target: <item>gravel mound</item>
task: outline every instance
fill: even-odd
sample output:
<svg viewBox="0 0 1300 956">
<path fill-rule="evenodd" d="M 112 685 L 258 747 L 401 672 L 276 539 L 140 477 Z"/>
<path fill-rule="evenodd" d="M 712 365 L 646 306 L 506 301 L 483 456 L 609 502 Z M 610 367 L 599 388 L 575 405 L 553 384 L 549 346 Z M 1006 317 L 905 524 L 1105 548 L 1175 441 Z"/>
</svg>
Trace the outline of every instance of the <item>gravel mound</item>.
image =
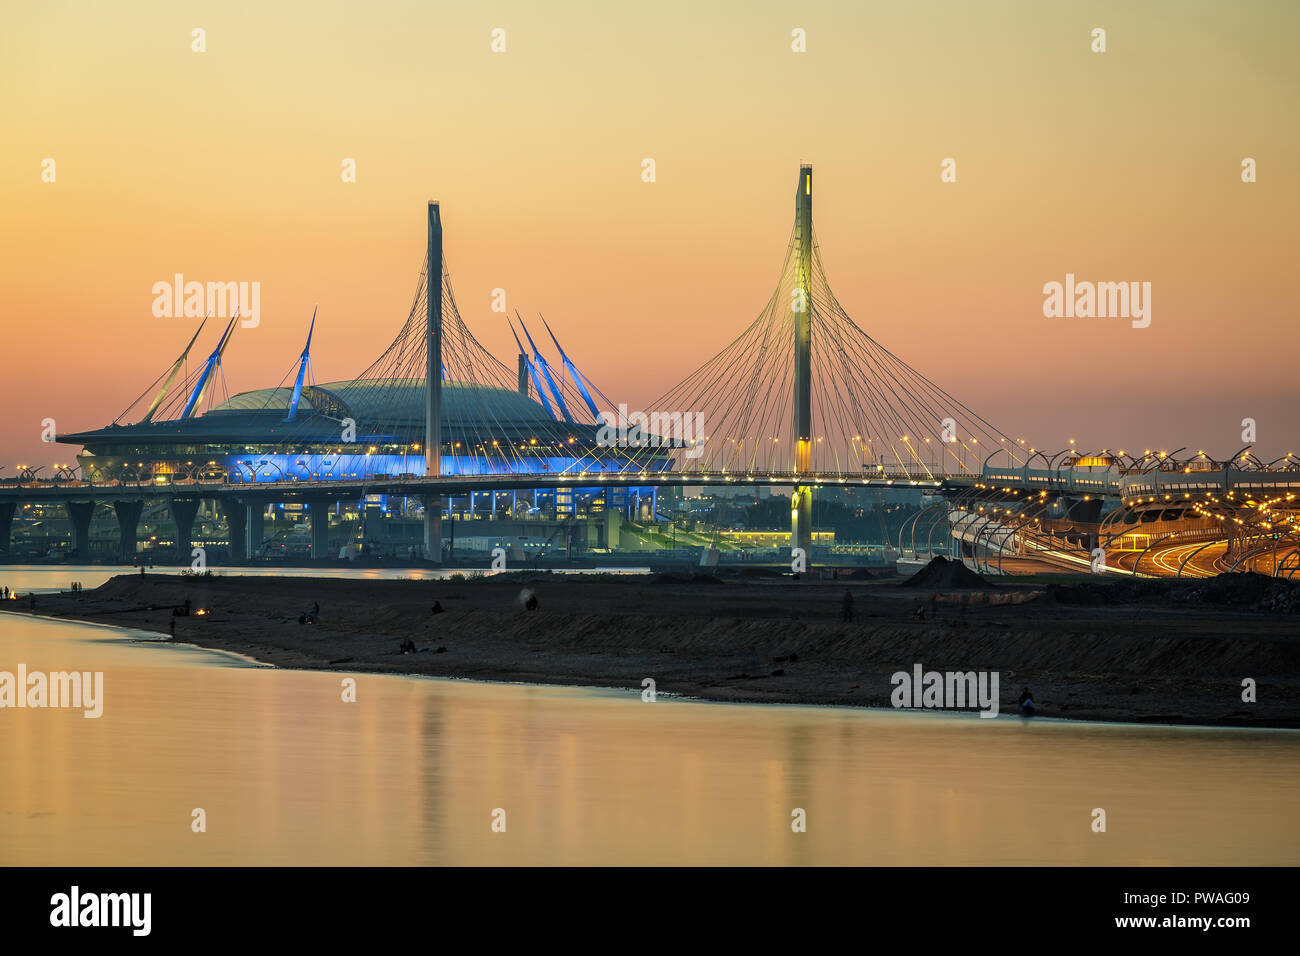
<svg viewBox="0 0 1300 956">
<path fill-rule="evenodd" d="M 934 558 L 923 568 L 904 582 L 903 587 L 922 589 L 992 589 L 992 585 L 975 572 L 966 567 L 962 562 L 939 555 Z"/>
</svg>

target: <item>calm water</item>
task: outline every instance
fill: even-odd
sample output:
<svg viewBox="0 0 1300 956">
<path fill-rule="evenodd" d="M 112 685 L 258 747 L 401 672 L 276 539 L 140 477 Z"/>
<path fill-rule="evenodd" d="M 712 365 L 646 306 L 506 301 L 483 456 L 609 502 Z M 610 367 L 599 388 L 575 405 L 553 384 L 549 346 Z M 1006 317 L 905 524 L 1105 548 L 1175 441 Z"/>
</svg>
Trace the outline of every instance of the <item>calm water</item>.
<svg viewBox="0 0 1300 956">
<path fill-rule="evenodd" d="M 139 574 L 139 567 L 92 565 L 0 565 L 0 587 L 6 586 L 20 594 L 53 592 L 69 589 L 71 582 L 78 581 L 86 589 L 96 588 L 118 574 Z M 456 574 L 471 575 L 491 575 L 502 573 L 480 568 L 300 568 L 275 566 L 248 568 L 212 568 L 214 574 L 224 576 L 263 576 L 400 580 L 398 579 L 439 580 Z M 644 574 L 650 572 L 648 567 L 620 567 L 583 569 L 547 569 L 556 574 Z M 147 569 L 150 574 L 180 574 L 190 567 L 158 567 Z"/>
<path fill-rule="evenodd" d="M 138 631 L 0 615 L 0 670 L 103 670 L 104 716 L 87 720 L 79 710 L 0 709 L 0 862 L 15 864 L 806 864 L 1300 864 L 1300 734 L 1292 732 L 1142 728 L 824 708 L 706 704 L 666 698 L 644 704 L 636 692 L 595 691 L 359 675 L 355 704 L 341 701 L 342 675 L 275 670 L 221 653 L 150 643 Z M 1090 832 L 1093 807 L 1107 809 L 1108 833 Z M 791 811 L 807 810 L 807 833 L 791 833 Z M 192 809 L 206 810 L 207 832 L 191 832 Z M 490 830 L 495 808 L 506 810 L 506 833 Z"/>
</svg>

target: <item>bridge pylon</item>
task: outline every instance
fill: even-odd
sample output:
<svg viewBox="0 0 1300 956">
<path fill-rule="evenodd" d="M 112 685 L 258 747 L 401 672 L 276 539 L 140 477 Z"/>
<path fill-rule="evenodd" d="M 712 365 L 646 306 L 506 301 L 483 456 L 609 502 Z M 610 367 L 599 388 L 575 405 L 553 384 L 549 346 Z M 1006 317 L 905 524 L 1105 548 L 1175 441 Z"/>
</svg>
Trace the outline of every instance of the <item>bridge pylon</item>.
<svg viewBox="0 0 1300 956">
<path fill-rule="evenodd" d="M 812 420 L 812 298 L 813 247 L 812 230 L 812 166 L 804 163 L 800 168 L 796 192 L 795 246 L 795 285 L 792 291 L 790 307 L 793 314 L 794 354 L 793 432 L 795 440 L 795 474 L 808 474 L 811 470 Z M 796 485 L 792 498 L 791 547 L 802 549 L 805 561 L 811 556 L 812 535 L 811 512 L 812 487 Z"/>
<path fill-rule="evenodd" d="M 443 324 L 442 301 L 443 237 L 439 204 L 431 200 L 428 204 L 428 220 L 425 341 L 426 375 L 425 429 L 424 444 L 426 477 L 437 477 L 441 475 L 442 421 L 442 342 Z M 423 545 L 425 560 L 442 561 L 442 542 L 441 523 L 442 497 L 436 493 L 425 496 Z"/>
</svg>

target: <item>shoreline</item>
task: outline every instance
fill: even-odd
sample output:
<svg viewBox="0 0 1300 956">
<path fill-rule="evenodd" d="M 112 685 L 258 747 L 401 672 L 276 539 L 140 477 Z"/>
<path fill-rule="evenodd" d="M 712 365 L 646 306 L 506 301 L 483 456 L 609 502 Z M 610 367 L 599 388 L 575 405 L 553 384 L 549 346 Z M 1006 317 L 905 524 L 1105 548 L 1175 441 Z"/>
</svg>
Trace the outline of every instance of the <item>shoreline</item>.
<svg viewBox="0 0 1300 956">
<path fill-rule="evenodd" d="M 657 691 L 659 697 L 689 703 L 744 706 L 826 708 L 865 713 L 911 714 L 950 719 L 962 714 L 965 719 L 979 719 L 977 712 L 937 708 L 901 708 L 798 701 L 752 701 L 743 699 L 727 700 L 702 697 L 668 691 Z M 1180 724 L 1040 715 L 1031 719 L 1004 709 L 997 716 L 1057 725 L 1076 726 L 1110 726 L 1131 728 L 1162 727 L 1193 731 L 1202 730 L 1293 732 L 1300 729 L 1300 725 L 1292 727 L 1232 724 L 1186 723 Z M 321 668 L 289 667 L 275 664 L 230 650 L 172 639 L 165 633 L 82 619 L 59 617 L 39 613 L 31 616 L 51 621 L 65 621 L 88 626 L 134 630 L 158 635 L 157 639 L 132 639 L 131 643 L 160 644 L 223 654 L 255 667 L 309 672 L 366 673 L 348 670 L 343 665 Z M 561 684 L 499 678 L 427 674 L 414 671 L 386 671 L 371 675 L 405 679 L 530 687 L 601 691 L 613 693 L 640 693 L 640 688 L 629 688 L 606 684 Z M 1 607 L 0 613 L 12 613 Z"/>
<path fill-rule="evenodd" d="M 639 694 L 641 689 L 594 683 L 578 684 L 420 673 L 416 671 L 394 671 L 372 672 L 350 671 L 342 665 L 321 668 L 289 667 L 275 664 L 233 651 L 184 641 L 170 639 L 169 635 L 158 631 L 141 631 L 158 635 L 158 639 L 138 639 L 131 642 L 190 648 L 227 655 L 256 667 L 281 670 L 365 674 L 403 679 L 440 681 L 459 683 L 598 691 Z M 775 707 L 826 708 L 859 713 L 917 715 L 939 719 L 980 719 L 977 711 L 939 708 L 907 707 L 903 708 L 806 701 L 787 701 L 708 698 L 670 691 L 657 691 L 658 697 L 682 702 L 725 706 L 729 705 Z M 997 716 L 1041 724 L 1072 726 L 1143 728 L 1166 728 L 1193 731 L 1201 730 L 1267 732 L 1292 732 L 1300 730 L 1300 720 L 1293 726 L 1228 723 L 1165 723 L 1146 721 L 1040 715 L 1030 718 L 1003 708 Z M 37 614 L 33 616 L 53 621 L 63 620 L 84 625 L 119 628 L 123 626 L 78 619 Z"/>
<path fill-rule="evenodd" d="M 999 671 L 999 715 L 1021 719 L 1015 700 L 1022 684 L 1032 688 L 1040 718 L 1146 725 L 1289 729 L 1300 727 L 1300 644 L 1294 615 L 1146 603 L 1064 607 L 1042 586 L 1004 585 L 989 594 L 908 590 L 896 579 L 836 582 L 757 576 L 724 581 L 714 576 L 628 576 L 617 580 L 539 574 L 457 581 L 398 581 L 322 578 L 118 576 L 96 590 L 39 595 L 34 616 L 132 628 L 169 642 L 171 621 L 176 621 L 175 643 L 231 653 L 261 666 L 640 692 L 645 676 L 656 680 L 656 693 L 697 701 L 955 712 L 939 708 L 893 708 L 891 674 L 920 663 L 928 670 Z M 840 621 L 840 602 L 846 589 L 855 595 L 855 622 Z M 1240 702 L 1241 678 L 1258 681 L 1258 704 Z M 171 608 L 187 599 L 207 614 L 172 618 Z M 517 597 L 526 590 L 540 596 L 537 613 L 525 611 Z M 315 624 L 298 624 L 298 616 L 320 602 L 322 615 Z M 926 597 L 932 618 L 918 622 L 911 615 Z M 418 653 L 397 653 L 402 640 L 415 640 Z M 6 611 L 29 614 L 25 599 Z M 429 613 L 435 599 L 446 613 Z"/>
</svg>

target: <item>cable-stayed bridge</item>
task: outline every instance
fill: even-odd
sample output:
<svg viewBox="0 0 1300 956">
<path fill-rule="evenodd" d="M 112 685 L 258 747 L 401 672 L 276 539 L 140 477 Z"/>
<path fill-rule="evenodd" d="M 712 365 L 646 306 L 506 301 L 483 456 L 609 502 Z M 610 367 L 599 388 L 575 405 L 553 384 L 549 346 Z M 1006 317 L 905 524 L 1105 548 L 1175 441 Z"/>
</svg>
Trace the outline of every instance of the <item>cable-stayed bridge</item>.
<svg viewBox="0 0 1300 956">
<path fill-rule="evenodd" d="M 445 499 L 489 494 L 494 514 L 499 493 L 548 489 L 557 504 L 569 489 L 603 489 L 607 507 L 615 490 L 688 486 L 779 486 L 792 488 L 790 547 L 812 551 L 811 501 L 819 489 L 905 487 L 942 495 L 953 543 L 975 556 L 1027 550 L 1082 554 L 1108 545 L 1106 519 L 1158 512 L 1195 535 L 1226 522 L 1248 539 L 1295 535 L 1300 457 L 1262 464 L 1244 448 L 1229 459 L 1068 449 L 1050 454 L 1003 432 L 872 338 L 844 309 L 829 284 L 813 226 L 814 168 L 803 165 L 796 181 L 793 224 L 775 287 L 755 319 L 728 345 L 664 393 L 648 410 L 627 413 L 581 372 L 543 316 L 530 328 L 518 313 L 510 326 L 520 350 L 512 370 L 482 347 L 460 314 L 444 252 L 440 206 L 428 204 L 426 255 L 408 315 L 390 346 L 353 380 L 316 383 L 310 359 L 315 313 L 301 354 L 277 386 L 215 400 L 224 389 L 223 361 L 239 326 L 232 316 L 207 360 L 188 366 L 201 326 L 177 360 L 106 429 L 61 435 L 58 440 L 84 446 L 80 479 L 69 468 L 46 482 L 29 470 L 0 485 L 0 521 L 6 533 L 15 502 L 38 500 L 68 501 L 70 514 L 93 499 L 110 500 L 128 525 L 143 498 L 169 495 L 184 512 L 198 496 L 233 501 L 227 513 L 268 500 L 323 503 L 373 494 L 416 496 L 424 502 L 424 554 L 440 555 Z M 1114 534 L 1133 536 L 1121 520 Z"/>
</svg>

